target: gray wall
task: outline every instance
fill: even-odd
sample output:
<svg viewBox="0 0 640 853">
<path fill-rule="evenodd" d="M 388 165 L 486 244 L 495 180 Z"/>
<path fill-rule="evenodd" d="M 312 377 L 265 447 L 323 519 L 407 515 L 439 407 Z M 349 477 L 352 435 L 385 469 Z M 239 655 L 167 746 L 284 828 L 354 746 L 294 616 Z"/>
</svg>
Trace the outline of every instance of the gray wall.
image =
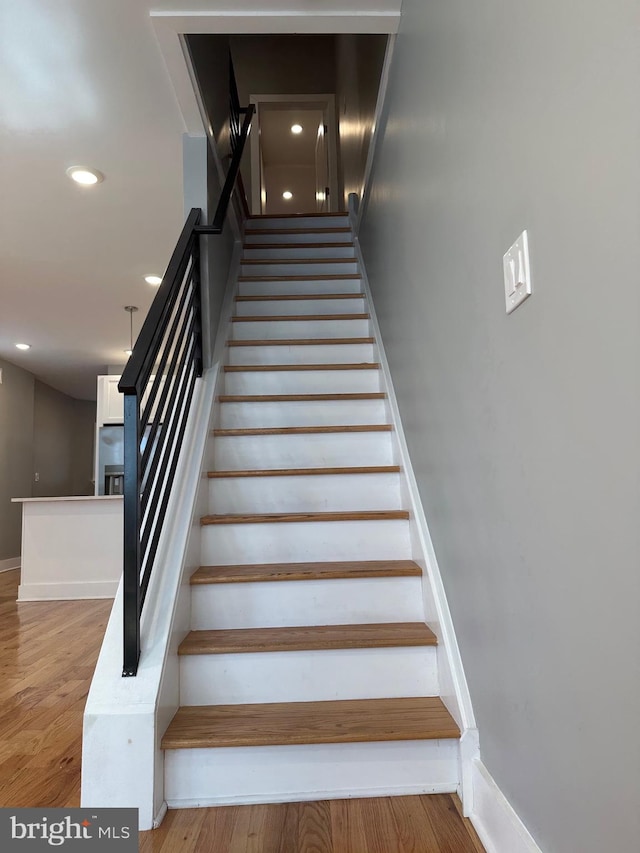
<svg viewBox="0 0 640 853">
<path fill-rule="evenodd" d="M 230 153 L 229 124 L 229 37 L 225 35 L 188 35 L 187 41 L 204 105 L 215 136 L 218 152 L 226 167 L 226 158 Z"/>
<path fill-rule="evenodd" d="M 46 497 L 70 495 L 85 495 L 93 493 L 93 454 L 96 414 L 96 407 L 94 402 L 76 400 L 36 379 L 34 386 L 33 425 L 33 472 L 38 474 L 38 482 L 33 481 L 31 497 Z"/>
<path fill-rule="evenodd" d="M 361 196 L 364 173 L 372 134 L 381 73 L 386 49 L 387 35 L 339 34 L 336 38 L 336 109 L 338 116 L 341 185 L 340 189 L 344 209 L 347 209 L 348 195 L 353 192 Z"/>
<path fill-rule="evenodd" d="M 241 104 L 248 104 L 250 94 L 322 94 L 335 92 L 335 38 L 331 35 L 268 35 L 254 36 L 231 36 L 231 47 Z"/>
<path fill-rule="evenodd" d="M 625 853 L 637 849 L 640 836 L 640 565 L 640 440 L 639 135 L 638 92 L 640 50 L 635 3 L 557 0 L 534 3 L 405 0 L 389 93 L 389 106 L 361 237 L 403 420 L 453 615 L 480 731 L 483 761 L 544 851 L 551 853 Z M 510 316 L 505 314 L 501 256 L 524 228 L 529 228 L 534 295 Z"/>
<path fill-rule="evenodd" d="M 12 497 L 37 497 L 93 494 L 93 439 L 95 423 L 95 403 L 72 398 L 39 381 L 30 372 L 0 359 L 3 376 L 0 392 L 0 560 L 18 557 L 21 550 L 21 505 L 11 503 Z M 33 482 L 36 471 L 39 475 L 39 482 Z"/>
<path fill-rule="evenodd" d="M 32 497 L 45 497 L 71 494 L 73 429 L 73 401 L 67 396 L 36 379 L 34 390 L 34 426 L 33 471 L 39 475 L 38 482 L 33 482 Z"/>
<path fill-rule="evenodd" d="M 0 387 L 0 560 L 15 558 L 21 554 L 21 505 L 11 503 L 11 498 L 31 496 L 33 447 L 34 399 L 34 378 L 32 374 L 4 360 L 0 360 L 2 372 L 2 383 Z"/>
<path fill-rule="evenodd" d="M 94 457 L 96 414 L 96 405 L 94 401 L 74 400 L 72 425 L 73 431 L 73 443 L 71 461 L 71 480 L 70 495 L 89 495 L 94 493 Z"/>
</svg>

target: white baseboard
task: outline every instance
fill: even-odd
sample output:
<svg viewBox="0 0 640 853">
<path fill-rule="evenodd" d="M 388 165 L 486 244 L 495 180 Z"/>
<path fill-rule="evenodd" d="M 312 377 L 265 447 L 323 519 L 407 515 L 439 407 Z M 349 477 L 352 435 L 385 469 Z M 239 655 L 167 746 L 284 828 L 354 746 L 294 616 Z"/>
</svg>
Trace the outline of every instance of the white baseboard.
<svg viewBox="0 0 640 853">
<path fill-rule="evenodd" d="M 153 821 L 153 829 L 157 829 L 161 824 L 163 820 L 166 815 L 168 809 L 167 802 L 163 801 L 160 808 Z"/>
<path fill-rule="evenodd" d="M 543 853 L 497 785 L 494 779 L 480 760 L 476 759 L 472 763 L 473 791 L 473 810 L 470 819 L 487 853 Z"/>
<path fill-rule="evenodd" d="M 106 599 L 115 597 L 119 581 L 79 581 L 73 582 L 35 583 L 21 584 L 18 591 L 18 601 L 65 600 Z"/>
<path fill-rule="evenodd" d="M 449 783 L 433 783 L 435 784 L 380 787 L 371 787 L 343 790 L 324 789 L 307 792 L 294 792 L 283 795 L 246 795 L 197 798 L 169 799 L 167 803 L 169 809 L 187 809 L 223 806 L 286 803 L 299 802 L 314 802 L 323 800 L 342 799 L 361 799 L 372 798 L 417 796 L 435 794 L 446 794 L 455 792 L 455 786 Z"/>
<path fill-rule="evenodd" d="M 0 573 L 20 568 L 21 564 L 21 557 L 14 557 L 16 558 L 11 558 L 0 560 Z"/>
</svg>

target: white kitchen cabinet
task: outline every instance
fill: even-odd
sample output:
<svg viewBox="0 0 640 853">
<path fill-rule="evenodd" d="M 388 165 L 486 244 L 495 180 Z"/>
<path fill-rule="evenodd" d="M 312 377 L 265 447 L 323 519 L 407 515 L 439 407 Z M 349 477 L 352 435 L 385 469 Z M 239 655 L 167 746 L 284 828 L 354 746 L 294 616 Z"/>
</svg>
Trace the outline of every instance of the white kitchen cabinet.
<svg viewBox="0 0 640 853">
<path fill-rule="evenodd" d="M 124 395 L 118 391 L 118 384 L 121 377 L 113 375 L 105 375 L 97 377 L 97 427 L 108 425 L 122 425 L 124 421 Z M 149 421 L 155 420 L 158 404 L 163 390 L 162 385 L 165 380 L 164 375 L 161 379 L 161 386 L 156 397 Z M 155 381 L 155 377 L 151 377 L 149 386 L 143 398 L 142 407 L 144 408 L 146 401 Z"/>
<path fill-rule="evenodd" d="M 98 428 L 105 425 L 123 424 L 124 420 L 124 396 L 118 390 L 118 383 L 121 376 L 109 375 L 105 375 L 97 377 L 97 424 Z"/>
</svg>

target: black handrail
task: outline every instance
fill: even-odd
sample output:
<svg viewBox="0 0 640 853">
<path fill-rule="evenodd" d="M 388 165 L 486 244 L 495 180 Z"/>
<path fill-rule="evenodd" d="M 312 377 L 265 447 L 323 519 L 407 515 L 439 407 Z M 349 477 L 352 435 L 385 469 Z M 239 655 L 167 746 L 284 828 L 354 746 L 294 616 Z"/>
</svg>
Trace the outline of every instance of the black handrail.
<svg viewBox="0 0 640 853">
<path fill-rule="evenodd" d="M 233 155 L 217 208 L 212 221 L 211 225 L 195 227 L 195 232 L 201 234 L 220 234 L 223 228 L 227 210 L 236 182 L 239 177 L 240 168 L 242 156 L 256 106 L 250 104 L 246 111 L 239 142 Z"/>
<path fill-rule="evenodd" d="M 124 565 L 123 569 L 124 645 L 123 676 L 136 676 L 141 648 L 140 620 L 176 471 L 196 380 L 203 373 L 200 267 L 200 235 L 221 234 L 236 184 L 240 185 L 240 164 L 255 107 L 239 108 L 234 105 L 232 89 L 232 110 L 236 124 L 232 138 L 232 159 L 211 225 L 200 225 L 201 211 L 195 208 L 189 214 L 160 286 L 142 327 L 118 386 L 124 397 Z M 241 132 L 237 133 L 240 112 L 245 114 Z"/>
</svg>

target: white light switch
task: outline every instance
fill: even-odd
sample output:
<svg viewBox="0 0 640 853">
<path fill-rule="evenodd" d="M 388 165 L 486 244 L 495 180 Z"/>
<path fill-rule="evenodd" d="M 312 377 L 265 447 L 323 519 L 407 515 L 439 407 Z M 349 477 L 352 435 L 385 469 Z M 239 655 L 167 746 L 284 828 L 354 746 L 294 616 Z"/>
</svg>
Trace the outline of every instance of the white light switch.
<svg viewBox="0 0 640 853">
<path fill-rule="evenodd" d="M 525 230 L 507 252 L 503 258 L 506 312 L 510 313 L 532 294 L 532 290 L 527 231 Z"/>
</svg>

